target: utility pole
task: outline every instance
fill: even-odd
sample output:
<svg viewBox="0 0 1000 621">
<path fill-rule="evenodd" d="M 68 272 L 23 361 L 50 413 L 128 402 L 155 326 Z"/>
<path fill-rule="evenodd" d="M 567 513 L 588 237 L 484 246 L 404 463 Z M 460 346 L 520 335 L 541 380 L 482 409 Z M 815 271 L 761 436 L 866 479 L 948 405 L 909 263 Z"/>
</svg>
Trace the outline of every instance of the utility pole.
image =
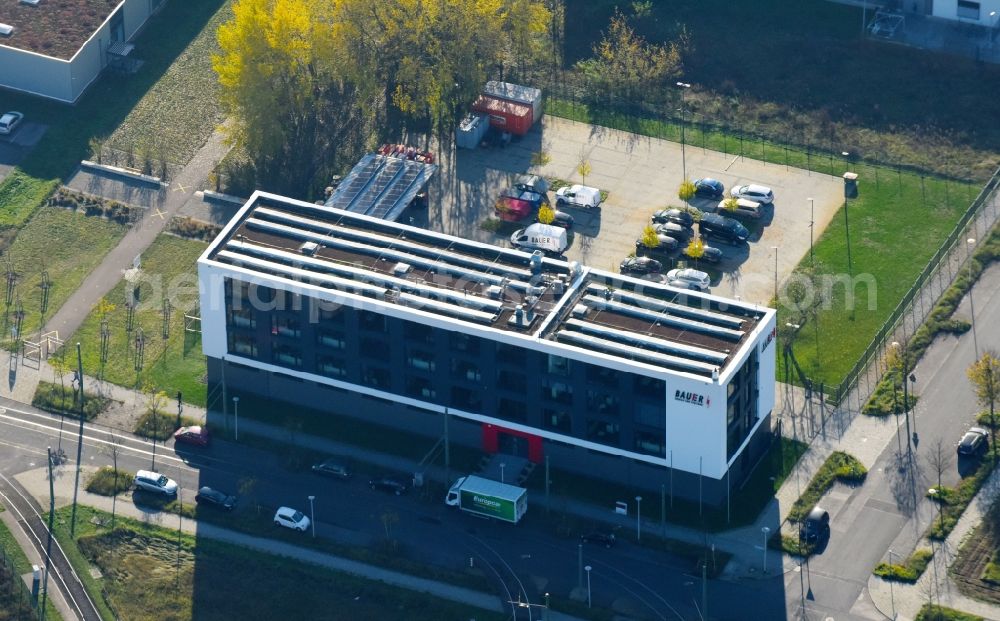
<svg viewBox="0 0 1000 621">
<path fill-rule="evenodd" d="M 79 430 L 74 491 L 71 518 L 71 537 L 75 537 L 75 525 L 77 510 L 77 502 L 79 483 L 81 468 L 84 427 L 84 384 L 82 366 L 81 344 L 77 341 L 76 348 L 78 361 L 79 393 Z"/>
<path fill-rule="evenodd" d="M 48 465 L 48 473 L 50 493 L 50 508 L 48 520 L 48 536 L 46 548 L 46 561 L 45 576 L 43 585 L 41 609 L 41 621 L 45 621 L 47 596 L 47 587 L 51 564 L 51 556 L 52 534 L 54 518 L 54 477 L 52 465 L 53 457 L 51 447 L 47 447 Z"/>
</svg>

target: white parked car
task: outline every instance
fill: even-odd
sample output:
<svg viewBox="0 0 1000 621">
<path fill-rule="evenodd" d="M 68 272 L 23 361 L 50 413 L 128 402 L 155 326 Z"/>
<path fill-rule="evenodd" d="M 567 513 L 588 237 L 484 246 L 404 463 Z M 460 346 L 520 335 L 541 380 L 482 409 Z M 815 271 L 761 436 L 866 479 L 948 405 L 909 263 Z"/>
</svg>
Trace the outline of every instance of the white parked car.
<svg viewBox="0 0 1000 621">
<path fill-rule="evenodd" d="M 576 184 L 578 185 L 565 186 L 556 191 L 556 200 L 557 206 L 569 205 L 577 207 L 594 208 L 598 207 L 601 202 L 601 194 L 599 189 Z"/>
<path fill-rule="evenodd" d="M 299 511 L 288 507 L 281 507 L 275 512 L 274 521 L 276 525 L 299 531 L 304 533 L 309 527 L 311 522 L 309 518 Z"/>
<path fill-rule="evenodd" d="M 775 198 L 773 192 L 770 187 L 754 184 L 736 186 L 731 189 L 731 196 L 738 199 L 745 199 L 762 204 L 771 204 Z"/>
<path fill-rule="evenodd" d="M 710 276 L 705 272 L 690 268 L 669 270 L 666 275 L 669 283 L 676 286 L 681 286 L 692 289 L 702 291 L 707 291 L 710 286 Z"/>
<path fill-rule="evenodd" d="M 0 135 L 11 135 L 23 119 L 23 114 L 16 111 L 10 111 L 0 116 Z"/>
<path fill-rule="evenodd" d="M 136 489 L 143 490 L 168 496 L 176 496 L 178 491 L 178 484 L 164 475 L 152 471 L 138 470 L 134 478 L 134 482 Z"/>
</svg>

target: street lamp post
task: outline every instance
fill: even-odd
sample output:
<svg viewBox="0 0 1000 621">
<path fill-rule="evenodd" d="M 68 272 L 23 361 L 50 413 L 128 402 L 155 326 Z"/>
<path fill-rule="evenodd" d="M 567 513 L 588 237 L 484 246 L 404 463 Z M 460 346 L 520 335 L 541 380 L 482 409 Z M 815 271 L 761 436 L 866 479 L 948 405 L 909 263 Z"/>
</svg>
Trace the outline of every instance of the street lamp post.
<svg viewBox="0 0 1000 621">
<path fill-rule="evenodd" d="M 691 87 L 691 84 L 678 81 L 676 84 L 681 90 L 681 111 L 682 117 L 681 121 L 682 139 L 682 181 L 687 181 L 686 168 L 686 140 L 685 129 L 686 123 L 685 116 L 684 97 L 685 91 Z"/>
<path fill-rule="evenodd" d="M 637 505 L 636 517 L 637 523 L 637 541 L 641 540 L 641 503 L 642 497 L 637 495 L 635 498 Z"/>
<path fill-rule="evenodd" d="M 970 305 L 971 327 L 974 343 L 975 361 L 979 361 L 979 353 L 977 336 L 976 331 L 975 313 L 973 299 L 973 267 L 971 251 L 976 242 L 976 238 L 967 238 L 967 261 L 969 265 L 969 280 L 970 282 L 968 294 Z"/>
<path fill-rule="evenodd" d="M 234 396 L 232 399 L 234 406 L 234 422 L 235 436 L 235 440 L 238 441 L 238 404 L 240 399 L 238 396 Z"/>
<path fill-rule="evenodd" d="M 592 600 L 591 581 L 590 574 L 591 576 L 592 565 L 586 565 L 584 569 L 585 569 L 587 578 L 587 586 L 588 604 L 588 608 L 592 607 Z"/>
<path fill-rule="evenodd" d="M 814 251 L 813 247 L 814 233 L 814 198 L 810 198 L 806 199 L 810 202 L 810 221 L 809 225 L 810 231 L 810 258 L 811 266 L 814 266 Z"/>
<path fill-rule="evenodd" d="M 761 530 L 763 537 L 763 573 L 767 574 L 767 546 L 768 536 L 770 532 L 770 527 L 764 526 Z"/>
<path fill-rule="evenodd" d="M 902 347 L 899 342 L 894 341 L 891 346 L 895 348 L 900 358 L 902 375 L 901 379 L 903 384 L 903 406 L 906 423 L 908 442 L 908 457 L 912 463 L 912 444 L 910 439 L 916 435 L 915 429 L 916 425 L 915 416 L 914 417 L 914 429 L 911 434 L 908 392 L 909 374 L 905 348 Z"/>
<path fill-rule="evenodd" d="M 778 304 L 778 248 L 777 246 L 771 246 L 771 248 L 774 252 L 774 293 L 775 307 L 777 310 Z"/>
<path fill-rule="evenodd" d="M 310 505 L 310 516 L 312 533 L 312 537 L 315 538 L 315 520 L 314 505 L 315 495 L 309 495 L 308 498 Z"/>
</svg>

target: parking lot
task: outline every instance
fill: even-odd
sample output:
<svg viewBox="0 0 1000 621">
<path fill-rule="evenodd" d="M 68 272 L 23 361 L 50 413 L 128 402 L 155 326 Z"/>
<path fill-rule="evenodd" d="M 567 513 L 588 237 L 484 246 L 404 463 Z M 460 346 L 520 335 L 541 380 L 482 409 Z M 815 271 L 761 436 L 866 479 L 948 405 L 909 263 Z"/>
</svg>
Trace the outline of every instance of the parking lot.
<svg viewBox="0 0 1000 621">
<path fill-rule="evenodd" d="M 0 136 L 0 182 L 2 182 L 38 142 L 47 130 L 47 126 L 26 121 L 15 129 L 12 135 L 6 136 Z M 4 111 L 0 110 L 0 115 Z"/>
<path fill-rule="evenodd" d="M 577 168 L 582 159 L 589 162 L 592 169 L 585 183 L 608 192 L 607 200 L 598 210 L 566 209 L 576 220 L 574 237 L 565 257 L 601 269 L 616 271 L 621 260 L 635 250 L 635 245 L 654 210 L 683 205 L 676 195 L 683 177 L 681 144 L 546 116 L 528 135 L 507 146 L 439 154 L 440 171 L 435 180 L 426 222 L 418 216 L 417 223 L 457 236 L 509 246 L 508 236 L 483 230 L 479 225 L 493 214 L 493 206 L 499 194 L 518 174 L 529 171 L 574 183 L 582 182 Z M 760 221 L 749 226 L 751 243 L 738 247 L 711 240 L 709 244 L 722 249 L 725 259 L 712 269 L 712 293 L 765 304 L 773 297 L 777 246 L 777 276 L 782 282 L 809 251 L 810 198 L 814 198 L 815 240 L 819 238 L 843 201 L 843 179 L 701 149 L 689 144 L 684 150 L 688 178 L 713 177 L 725 184 L 727 194 L 732 186 L 751 182 L 770 186 L 775 194 L 773 217 L 769 207 Z M 531 167 L 532 154 L 543 149 L 552 159 L 542 167 Z M 695 197 L 690 204 L 703 210 L 712 209 L 719 201 Z"/>
</svg>

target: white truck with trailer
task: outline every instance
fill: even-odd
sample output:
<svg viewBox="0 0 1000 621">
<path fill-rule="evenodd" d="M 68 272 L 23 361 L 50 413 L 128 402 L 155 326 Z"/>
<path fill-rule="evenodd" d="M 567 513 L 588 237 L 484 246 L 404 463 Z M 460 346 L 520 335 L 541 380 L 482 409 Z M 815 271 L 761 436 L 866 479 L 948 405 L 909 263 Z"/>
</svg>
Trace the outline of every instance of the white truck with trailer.
<svg viewBox="0 0 1000 621">
<path fill-rule="evenodd" d="M 467 475 L 456 480 L 446 496 L 445 503 L 449 506 L 457 507 L 462 510 L 482 517 L 493 518 L 515 524 L 521 520 L 527 510 L 527 490 L 524 488 L 473 475 Z"/>
</svg>

